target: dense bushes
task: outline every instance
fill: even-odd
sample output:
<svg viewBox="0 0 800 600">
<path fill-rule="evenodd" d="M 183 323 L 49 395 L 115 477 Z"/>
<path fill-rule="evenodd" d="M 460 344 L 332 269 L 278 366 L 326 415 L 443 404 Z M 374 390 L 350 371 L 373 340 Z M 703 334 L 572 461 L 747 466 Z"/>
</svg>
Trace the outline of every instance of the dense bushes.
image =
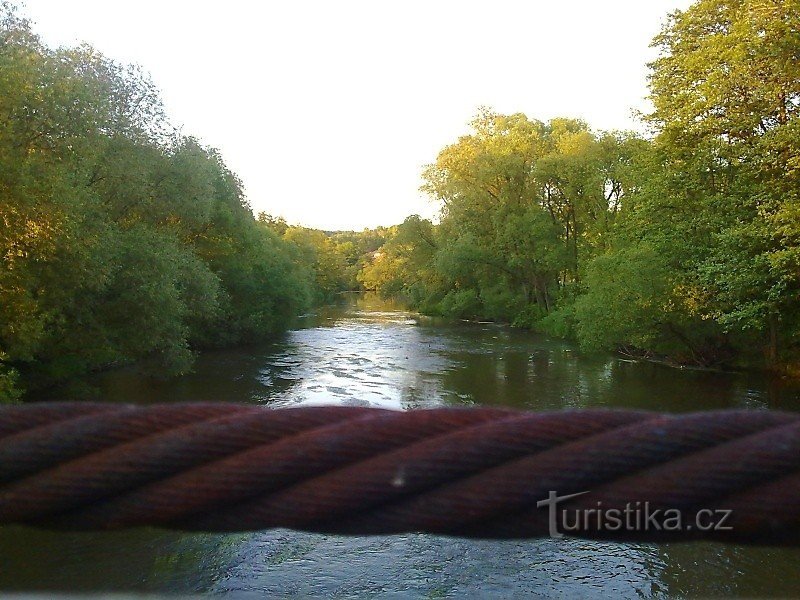
<svg viewBox="0 0 800 600">
<path fill-rule="evenodd" d="M 656 134 L 649 140 L 626 134 L 595 133 L 579 120 L 553 119 L 548 124 L 519 115 L 479 112 L 469 134 L 443 149 L 425 173 L 425 189 L 442 202 L 442 222 L 422 236 L 410 221 L 401 225 L 360 278 L 367 288 L 404 295 L 426 311 L 464 318 L 480 315 L 577 338 L 585 348 L 623 348 L 632 353 L 659 354 L 680 362 L 704 365 L 737 362 L 784 366 L 797 361 L 800 350 L 800 124 L 800 13 L 796 2 L 741 0 L 701 0 L 687 10 L 673 14 L 654 43 L 661 55 L 651 65 L 650 86 L 654 110 L 644 118 Z"/>
<path fill-rule="evenodd" d="M 0 11 L 0 317 L 0 399 L 19 398 L 22 389 L 48 385 L 94 369 L 137 361 L 154 373 L 179 374 L 191 368 L 193 348 L 253 340 L 276 334 L 313 300 L 331 292 L 319 289 L 321 276 L 296 259 L 302 248 L 254 220 L 237 178 L 226 167 L 216 152 L 174 132 L 165 118 L 153 84 L 137 69 L 119 65 L 87 47 L 53 50 L 46 48 L 9 4 L 2 4 Z"/>
</svg>

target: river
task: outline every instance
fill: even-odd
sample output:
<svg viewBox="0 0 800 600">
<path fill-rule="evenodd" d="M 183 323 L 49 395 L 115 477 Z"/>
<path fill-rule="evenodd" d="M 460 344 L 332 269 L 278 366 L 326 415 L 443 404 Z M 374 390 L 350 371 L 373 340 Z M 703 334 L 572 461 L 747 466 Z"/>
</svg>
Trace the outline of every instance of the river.
<svg viewBox="0 0 800 600">
<path fill-rule="evenodd" d="M 146 529 L 108 533 L 53 533 L 18 527 L 0 528 L 0 590 L 83 592 L 234 593 L 238 596 L 271 594 L 309 596 L 400 598 L 603 596 L 650 598 L 682 596 L 800 596 L 800 551 L 703 543 L 661 545 L 600 543 L 577 540 L 470 541 L 418 534 L 378 537 L 342 537 L 300 533 L 283 530 L 231 535 L 184 534 Z M 340 306 L 327 308 L 305 318 L 280 341 L 263 347 L 204 353 L 199 358 L 194 374 L 165 382 L 142 378 L 131 368 L 96 376 L 81 393 L 95 392 L 104 399 L 123 402 L 226 401 L 285 406 L 328 403 L 408 409 L 457 404 L 498 405 L 534 409 L 610 406 L 675 411 L 736 407 L 800 410 L 800 385 L 760 375 L 678 370 L 656 364 L 632 362 L 611 354 L 585 356 L 569 343 L 495 324 L 444 324 L 368 295 L 352 295 Z"/>
</svg>

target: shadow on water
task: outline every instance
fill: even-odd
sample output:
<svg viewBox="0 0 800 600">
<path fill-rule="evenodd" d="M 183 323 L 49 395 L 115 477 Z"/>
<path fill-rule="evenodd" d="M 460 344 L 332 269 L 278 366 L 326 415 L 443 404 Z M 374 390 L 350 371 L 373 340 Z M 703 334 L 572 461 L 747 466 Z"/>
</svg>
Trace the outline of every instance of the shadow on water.
<svg viewBox="0 0 800 600">
<path fill-rule="evenodd" d="M 356 538 L 302 534 L 283 530 L 237 535 L 191 535 L 146 529 L 111 533 L 56 534 L 15 527 L 0 529 L 0 590 L 19 590 L 266 593 L 350 597 L 459 597 L 470 595 L 665 597 L 669 596 L 800 595 L 799 551 L 704 544 L 643 545 L 594 543 L 577 540 L 540 540 L 520 542 L 467 541 L 426 535 Z M 198 359 L 195 374 L 169 381 L 146 379 L 132 369 L 101 374 L 91 381 L 99 397 L 118 402 L 224 401 L 261 403 L 273 406 L 331 403 L 365 405 L 407 409 L 452 404 L 488 404 L 545 410 L 569 407 L 623 407 L 675 411 L 738 407 L 800 410 L 800 388 L 795 384 L 757 374 L 731 374 L 671 369 L 661 365 L 631 362 L 613 355 L 583 355 L 568 343 L 494 324 L 448 324 L 435 321 L 369 295 L 353 295 L 341 306 L 329 307 L 305 318 L 278 342 L 260 347 L 204 353 Z"/>
</svg>

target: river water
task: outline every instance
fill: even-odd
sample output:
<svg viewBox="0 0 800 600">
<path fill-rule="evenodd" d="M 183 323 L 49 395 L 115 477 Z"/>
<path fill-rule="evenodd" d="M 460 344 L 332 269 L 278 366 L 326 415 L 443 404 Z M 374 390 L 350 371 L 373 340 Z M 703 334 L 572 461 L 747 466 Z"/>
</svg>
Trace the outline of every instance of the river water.
<svg viewBox="0 0 800 600">
<path fill-rule="evenodd" d="M 235 593 L 239 596 L 272 594 L 306 596 L 401 598 L 459 598 L 467 596 L 544 597 L 559 596 L 645 598 L 700 596 L 800 596 L 800 551 L 702 543 L 661 545 L 596 543 L 578 540 L 470 541 L 418 534 L 383 537 L 342 537 L 300 533 L 284 530 L 232 535 L 183 534 L 147 529 L 97 534 L 58 534 L 17 527 L 0 528 L 0 590 L 82 592 Z M 199 357 L 195 374 L 167 382 L 144 379 L 131 370 L 104 374 L 90 382 L 103 399 L 128 402 L 215 401 L 248 402 L 276 406 L 331 403 L 408 409 L 457 404 L 486 404 L 536 409 L 609 406 L 675 411 L 736 407 L 800 410 L 800 386 L 754 374 L 708 373 L 633 362 L 611 355 L 584 356 L 568 343 L 494 324 L 442 324 L 370 295 L 352 295 L 343 304 L 306 317 L 280 341 L 265 347 L 207 353 Z"/>
</svg>

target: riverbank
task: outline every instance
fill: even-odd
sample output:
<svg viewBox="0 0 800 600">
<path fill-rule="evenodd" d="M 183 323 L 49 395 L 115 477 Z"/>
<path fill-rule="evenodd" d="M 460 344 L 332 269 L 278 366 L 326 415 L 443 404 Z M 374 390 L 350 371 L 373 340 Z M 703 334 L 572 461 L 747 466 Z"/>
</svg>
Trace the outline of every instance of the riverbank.
<svg viewBox="0 0 800 600">
<path fill-rule="evenodd" d="M 574 343 L 528 330 L 495 323 L 465 323 L 421 315 L 397 300 L 384 300 L 372 293 L 345 294 L 338 304 L 322 307 L 294 321 L 294 328 L 268 343 L 199 352 L 193 373 L 168 379 L 145 376 L 135 365 L 97 374 L 75 381 L 70 389 L 52 390 L 30 396 L 30 400 L 75 398 L 130 402 L 225 400 L 290 405 L 306 402 L 364 402 L 403 408 L 469 402 L 552 409 L 574 406 L 623 406 L 629 403 L 654 410 L 691 410 L 707 407 L 768 406 L 800 409 L 800 382 L 782 379 L 763 372 L 727 372 L 680 369 L 642 361 L 632 363 L 612 352 L 583 353 Z"/>
<path fill-rule="evenodd" d="M 623 344 L 601 348 L 583 349 L 590 354 L 600 352 L 613 352 L 634 361 L 655 364 L 679 370 L 690 370 L 725 373 L 756 373 L 768 376 L 794 380 L 800 383 L 800 359 L 794 357 L 770 366 L 766 363 L 765 352 L 754 354 L 751 348 L 749 353 L 737 353 L 733 347 L 717 347 L 715 354 L 703 357 L 686 350 L 675 355 L 667 354 Z M 395 301 L 405 303 L 429 317 L 438 319 L 443 322 L 477 324 L 500 324 L 545 335 L 578 345 L 581 341 L 574 331 L 575 323 L 559 315 L 543 317 L 537 311 L 533 311 L 534 318 L 498 319 L 489 315 L 478 313 L 466 318 L 462 316 L 443 314 L 440 306 L 416 303 L 406 295 L 400 294 L 394 297 Z"/>
<path fill-rule="evenodd" d="M 194 535 L 148 530 L 108 533 L 63 534 L 20 528 L 0 528 L 0 589 L 72 592 L 149 592 L 163 595 L 215 592 L 296 594 L 314 596 L 381 595 L 386 588 L 413 596 L 479 596 L 492 589 L 502 596 L 591 596 L 601 594 L 622 597 L 762 596 L 768 592 L 789 595 L 800 586 L 796 551 L 706 544 L 670 544 L 655 549 L 638 544 L 601 544 L 574 540 L 515 542 L 469 541 L 422 535 L 359 538 L 303 534 L 282 530 L 242 535 Z M 280 339 L 258 346 L 199 353 L 194 373 L 164 381 L 141 376 L 131 367 L 100 374 L 91 383 L 99 400 L 138 403 L 197 401 L 249 402 L 272 408 L 324 403 L 409 409 L 443 406 L 487 405 L 542 410 L 618 407 L 677 412 L 729 408 L 800 410 L 800 387 L 752 373 L 724 373 L 678 370 L 650 363 L 631 363 L 612 353 L 584 354 L 570 342 L 495 323 L 458 323 L 426 318 L 395 301 L 384 301 L 373 294 L 349 294 L 340 305 L 323 307 L 304 317 Z M 700 577 L 696 564 L 706 565 Z"/>
</svg>

